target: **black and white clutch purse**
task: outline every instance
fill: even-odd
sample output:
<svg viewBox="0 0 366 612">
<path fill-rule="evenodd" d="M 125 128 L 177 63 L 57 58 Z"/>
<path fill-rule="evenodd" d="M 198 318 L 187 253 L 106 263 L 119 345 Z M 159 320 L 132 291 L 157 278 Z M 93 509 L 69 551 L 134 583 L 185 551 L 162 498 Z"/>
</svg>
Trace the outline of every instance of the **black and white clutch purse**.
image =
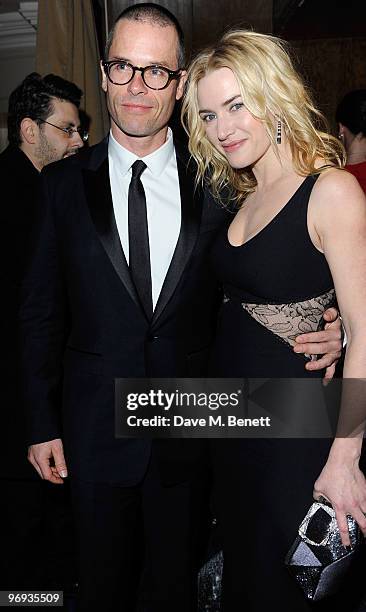
<svg viewBox="0 0 366 612">
<path fill-rule="evenodd" d="M 347 516 L 351 545 L 345 548 L 342 543 L 334 511 L 331 505 L 323 499 L 313 503 L 299 527 L 298 536 L 286 556 L 285 564 L 289 571 L 303 591 L 308 600 L 318 601 L 336 593 L 349 571 L 360 550 L 363 540 L 363 536 L 356 522 L 351 516 Z"/>
</svg>

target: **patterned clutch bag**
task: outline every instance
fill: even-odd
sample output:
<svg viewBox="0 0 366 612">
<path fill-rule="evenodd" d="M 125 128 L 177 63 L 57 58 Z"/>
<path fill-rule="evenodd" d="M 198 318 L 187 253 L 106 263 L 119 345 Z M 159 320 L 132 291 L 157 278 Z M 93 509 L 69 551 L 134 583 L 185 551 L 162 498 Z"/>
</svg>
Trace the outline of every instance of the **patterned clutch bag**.
<svg viewBox="0 0 366 612">
<path fill-rule="evenodd" d="M 360 551 L 363 541 L 363 537 L 357 523 L 351 516 L 347 516 L 351 546 L 343 547 L 333 507 L 322 498 L 322 502 L 316 502 L 312 504 L 301 524 L 298 531 L 298 536 L 286 556 L 285 565 L 303 591 L 308 600 L 318 601 L 335 594 L 346 577 L 355 559 Z"/>
</svg>

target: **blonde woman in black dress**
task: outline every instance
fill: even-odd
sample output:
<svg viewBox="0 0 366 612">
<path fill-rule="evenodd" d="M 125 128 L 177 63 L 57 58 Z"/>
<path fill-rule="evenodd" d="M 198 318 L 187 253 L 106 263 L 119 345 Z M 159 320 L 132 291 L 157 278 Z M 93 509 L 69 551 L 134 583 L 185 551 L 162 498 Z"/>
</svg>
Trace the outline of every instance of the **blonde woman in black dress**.
<svg viewBox="0 0 366 612">
<path fill-rule="evenodd" d="M 344 377 L 366 379 L 366 199 L 355 178 L 343 170 L 344 156 L 342 145 L 322 128 L 322 117 L 314 106 L 281 41 L 273 37 L 238 29 L 225 35 L 217 45 L 199 54 L 190 67 L 183 114 L 190 139 L 190 150 L 198 165 L 198 179 L 209 180 L 209 188 L 218 199 L 223 189 L 230 190 L 237 205 L 236 215 L 218 238 L 212 252 L 212 261 L 225 292 L 212 361 L 212 374 L 223 377 L 285 377 L 320 376 L 311 369 L 304 371 L 304 356 L 294 352 L 294 337 L 305 329 L 316 329 L 324 310 L 337 297 L 347 334 Z M 362 442 L 362 434 L 348 439 L 323 440 L 265 439 L 236 439 L 211 441 L 215 484 L 214 503 L 222 535 L 224 555 L 224 588 L 222 609 L 226 612 L 263 612 L 276 609 L 288 612 L 301 612 L 313 609 L 284 569 L 284 558 L 312 498 L 324 495 L 333 505 L 344 545 L 349 543 L 346 514 L 352 515 L 366 535 L 366 480 L 359 466 Z M 340 604 L 340 599 L 317 606 L 317 610 L 352 610 L 351 602 Z"/>
</svg>

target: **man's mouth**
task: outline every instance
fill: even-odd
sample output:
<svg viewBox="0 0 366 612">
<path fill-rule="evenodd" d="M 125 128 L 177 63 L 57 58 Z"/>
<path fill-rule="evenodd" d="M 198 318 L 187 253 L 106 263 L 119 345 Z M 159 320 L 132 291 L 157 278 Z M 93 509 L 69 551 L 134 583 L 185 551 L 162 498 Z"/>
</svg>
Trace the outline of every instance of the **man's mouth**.
<svg viewBox="0 0 366 612">
<path fill-rule="evenodd" d="M 78 149 L 75 149 L 71 150 L 65 153 L 63 157 L 65 158 L 76 154 L 78 151 Z"/>
<path fill-rule="evenodd" d="M 146 112 L 152 109 L 154 107 L 150 106 L 141 104 L 131 103 L 124 103 L 123 102 L 122 107 L 128 111 L 133 112 L 141 113 Z"/>
</svg>

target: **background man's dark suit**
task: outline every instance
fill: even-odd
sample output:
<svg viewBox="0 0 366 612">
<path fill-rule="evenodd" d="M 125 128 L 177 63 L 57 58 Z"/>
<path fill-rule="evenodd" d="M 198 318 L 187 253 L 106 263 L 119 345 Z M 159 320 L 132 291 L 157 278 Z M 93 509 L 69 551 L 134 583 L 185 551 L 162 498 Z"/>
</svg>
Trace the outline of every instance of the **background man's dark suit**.
<svg viewBox="0 0 366 612">
<path fill-rule="evenodd" d="M 26 428 L 25 415 L 18 398 L 19 382 L 16 367 L 18 360 L 18 345 L 17 341 L 19 285 L 27 259 L 30 238 L 37 215 L 37 200 L 40 181 L 40 174 L 26 155 L 17 147 L 9 146 L 0 156 L 0 180 L 2 196 L 2 231 L 1 284 L 4 292 L 1 300 L 2 344 L 6 351 L 6 358 L 2 365 L 2 383 L 1 392 L 4 398 L 3 406 L 7 405 L 6 416 L 1 422 L 0 467 L 0 476 L 4 478 L 17 478 L 38 480 L 37 475 L 26 459 Z M 13 443 L 8 443 L 11 438 Z"/>
<path fill-rule="evenodd" d="M 216 308 L 220 298 L 218 287 L 209 265 L 209 248 L 226 215 L 216 204 L 204 200 L 202 189 L 194 189 L 195 170 L 189 164 L 186 148 L 175 142 L 181 197 L 182 222 L 178 242 L 151 323 L 146 319 L 135 292 L 120 242 L 114 216 L 108 173 L 108 145 L 107 140 L 59 164 L 50 165 L 43 173 L 44 192 L 38 248 L 25 284 L 22 317 L 27 401 L 32 407 L 32 430 L 30 442 L 34 444 L 60 437 L 64 440 L 67 465 L 72 478 L 84 482 L 107 483 L 132 488 L 143 479 L 152 455 L 157 466 L 157 479 L 166 485 L 187 481 L 197 471 L 202 447 L 199 441 L 171 441 L 125 440 L 114 438 L 114 377 L 152 377 L 199 376 L 204 374 L 208 352 L 215 325 Z M 57 401 L 63 383 L 63 433 L 60 428 Z M 187 521 L 182 505 L 182 516 L 169 517 L 176 522 Z M 177 584 L 177 611 L 179 607 L 179 584 Z M 162 506 L 156 515 L 166 513 Z"/>
<path fill-rule="evenodd" d="M 38 192 L 40 184 L 40 174 L 25 153 L 15 146 L 9 146 L 0 156 L 0 182 L 2 194 L 2 231 L 1 284 L 2 288 L 1 309 L 1 339 L 4 358 L 2 362 L 1 383 L 1 401 L 2 413 L 0 429 L 0 490 L 3 501 L 1 523 L 2 560 L 0 574 L 0 588 L 31 588 L 64 587 L 73 580 L 71 520 L 67 492 L 41 480 L 27 460 L 26 414 L 20 396 L 18 328 L 19 289 L 22 276 L 28 260 L 32 230 L 38 215 Z M 53 542 L 52 558 L 44 553 L 46 539 Z M 34 549 L 32 565 L 28 561 L 28 551 Z M 54 570 L 49 571 L 51 563 Z"/>
</svg>

